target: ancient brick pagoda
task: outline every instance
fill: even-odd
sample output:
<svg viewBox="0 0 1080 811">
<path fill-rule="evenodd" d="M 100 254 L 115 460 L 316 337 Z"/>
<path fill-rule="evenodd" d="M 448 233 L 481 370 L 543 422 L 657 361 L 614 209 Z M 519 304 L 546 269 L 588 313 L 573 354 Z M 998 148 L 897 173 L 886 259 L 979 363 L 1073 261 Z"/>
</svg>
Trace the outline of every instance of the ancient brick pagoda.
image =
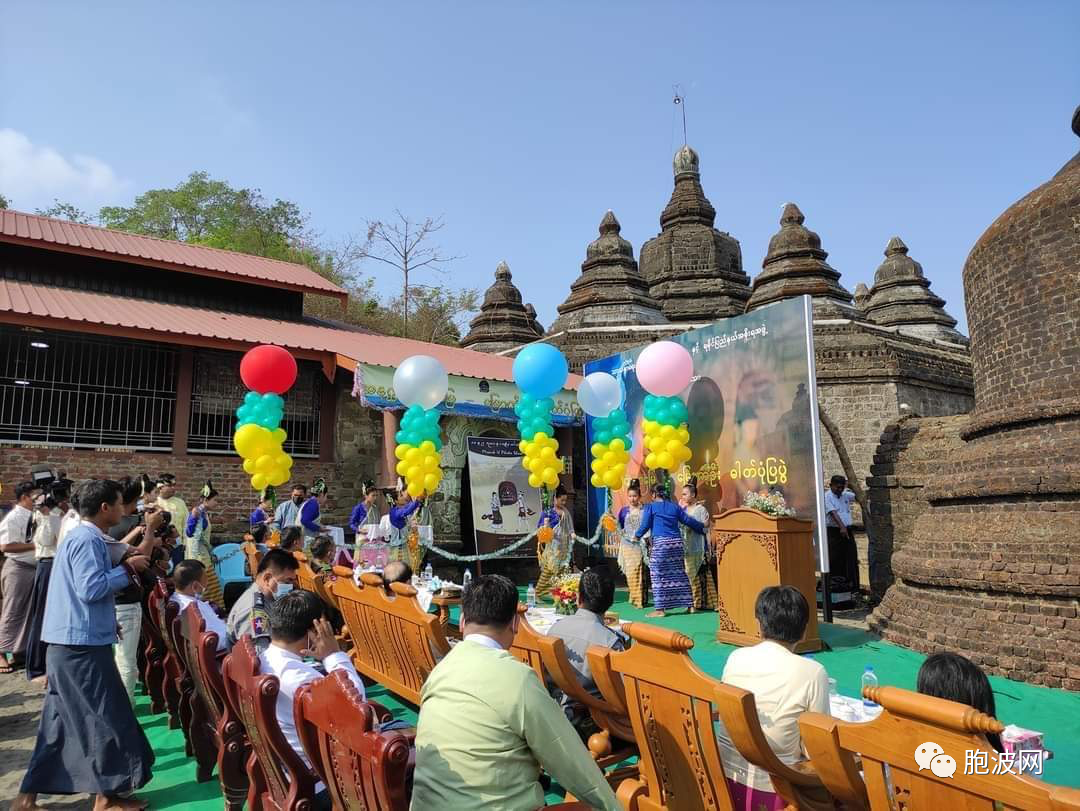
<svg viewBox="0 0 1080 811">
<path fill-rule="evenodd" d="M 536 310 L 524 305 L 521 292 L 513 283 L 509 267 L 504 260 L 497 266 L 494 283 L 486 290 L 479 314 L 470 321 L 470 332 L 459 342 L 462 347 L 484 352 L 495 353 L 535 340 L 544 334 L 536 318 Z"/>
<path fill-rule="evenodd" d="M 752 294 L 746 306 L 747 311 L 773 302 L 806 294 L 813 296 L 813 309 L 815 318 L 857 318 L 858 313 L 853 304 L 852 296 L 839 282 L 840 274 L 825 261 L 828 254 L 822 249 L 819 235 L 804 226 L 805 217 L 795 203 L 787 203 L 783 209 L 780 221 L 781 229 L 771 238 L 763 264 L 763 271 L 754 279 Z"/>
<path fill-rule="evenodd" d="M 966 343 L 968 339 L 956 330 L 957 321 L 946 312 L 944 300 L 930 291 L 930 281 L 925 278 L 921 264 L 908 256 L 908 246 L 898 237 L 892 237 L 885 249 L 885 259 L 875 273 L 873 286 L 864 302 L 857 301 L 871 322 L 885 326 L 904 326 L 906 332 L 932 339 L 939 339 L 955 343 Z"/>
<path fill-rule="evenodd" d="M 934 420 L 908 419 L 891 426 L 875 460 L 872 503 L 891 515 L 896 528 L 892 566 L 897 579 L 869 622 L 889 640 L 922 651 L 947 649 L 961 652 L 992 672 L 1049 686 L 1080 690 L 1080 289 L 1076 274 L 1080 253 L 1080 153 L 1047 182 L 1010 207 L 984 233 L 970 253 L 963 272 L 974 371 L 975 407 L 971 414 Z M 1080 137 L 1080 107 L 1073 116 L 1073 130 Z M 908 496 L 920 487 L 921 499 Z"/>
<path fill-rule="evenodd" d="M 690 146 L 683 146 L 675 155 L 673 163 L 675 185 L 671 197 L 660 218 L 662 232 L 642 245 L 640 253 L 641 272 L 650 287 L 652 297 L 660 302 L 663 314 L 670 322 L 707 324 L 719 318 L 741 314 L 750 295 L 749 278 L 743 271 L 740 245 L 734 237 L 713 227 L 717 212 L 705 196 L 700 180 L 699 157 Z"/>
</svg>

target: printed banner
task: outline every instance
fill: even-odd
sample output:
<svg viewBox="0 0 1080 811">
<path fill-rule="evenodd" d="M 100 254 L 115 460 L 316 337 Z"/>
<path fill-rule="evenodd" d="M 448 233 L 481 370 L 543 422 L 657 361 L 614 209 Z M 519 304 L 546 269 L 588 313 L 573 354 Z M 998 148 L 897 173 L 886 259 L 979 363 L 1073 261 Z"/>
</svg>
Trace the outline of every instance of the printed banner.
<svg viewBox="0 0 1080 811">
<path fill-rule="evenodd" d="M 816 520 L 822 485 L 815 477 L 815 435 L 811 404 L 816 395 L 804 297 L 784 301 L 670 338 L 688 349 L 694 360 L 694 379 L 682 395 L 689 413 L 691 461 L 674 475 L 680 485 L 696 474 L 699 496 L 713 513 L 743 505 L 744 496 L 750 491 L 779 490 L 799 517 Z M 622 382 L 625 394 L 625 409 L 633 429 L 633 447 L 625 478 L 640 478 L 643 491 L 654 481 L 651 472 L 643 469 L 642 412 L 645 393 L 636 380 L 635 364 L 644 346 L 586 364 L 585 373 L 608 371 Z M 591 526 L 605 510 L 606 490 L 590 487 L 589 508 Z M 625 490 L 613 494 L 616 512 L 625 502 Z"/>
<path fill-rule="evenodd" d="M 477 554 L 495 552 L 515 542 L 536 528 L 541 510 L 539 490 L 528 486 L 528 472 L 520 466 L 523 457 L 518 447 L 518 441 L 513 439 L 486 437 L 467 437 L 470 491 Z M 521 558 L 536 557 L 536 543 L 535 538 L 507 556 Z"/>
<path fill-rule="evenodd" d="M 449 389 L 444 403 L 437 407 L 441 413 L 496 419 L 511 422 L 517 422 L 517 416 L 513 410 L 520 397 L 520 392 L 513 383 L 502 381 L 484 381 L 474 378 L 451 375 L 449 379 Z M 405 408 L 396 398 L 393 388 L 394 368 L 359 363 L 355 371 L 353 396 L 360 398 L 363 405 L 381 410 Z M 552 411 L 552 423 L 557 426 L 583 425 L 584 413 L 577 404 L 575 392 L 563 389 L 553 397 L 555 404 Z"/>
</svg>

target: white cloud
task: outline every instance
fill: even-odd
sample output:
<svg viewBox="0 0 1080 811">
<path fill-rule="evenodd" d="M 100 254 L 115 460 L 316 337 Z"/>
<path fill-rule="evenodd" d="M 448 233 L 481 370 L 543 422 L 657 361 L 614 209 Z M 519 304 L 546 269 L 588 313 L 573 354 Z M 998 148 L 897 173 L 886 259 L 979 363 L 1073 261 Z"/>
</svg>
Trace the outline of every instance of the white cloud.
<svg viewBox="0 0 1080 811">
<path fill-rule="evenodd" d="M 55 198 L 81 205 L 97 205 L 115 202 L 127 185 L 107 163 L 95 157 L 77 154 L 66 157 L 52 147 L 33 143 L 25 134 L 10 128 L 0 128 L 0 193 L 7 197 L 11 205 L 22 210 L 31 210 L 36 207 L 48 207 Z"/>
</svg>

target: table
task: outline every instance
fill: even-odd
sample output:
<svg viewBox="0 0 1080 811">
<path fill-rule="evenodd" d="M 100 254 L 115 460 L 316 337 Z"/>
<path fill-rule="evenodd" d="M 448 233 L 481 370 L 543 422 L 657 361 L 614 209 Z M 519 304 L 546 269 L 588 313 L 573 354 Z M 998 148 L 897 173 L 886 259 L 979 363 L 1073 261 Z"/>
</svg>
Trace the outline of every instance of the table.
<svg viewBox="0 0 1080 811">
<path fill-rule="evenodd" d="M 879 705 L 875 705 L 872 709 L 866 707 L 861 699 L 832 693 L 829 698 L 830 702 L 830 715 L 840 720 L 855 722 L 866 722 L 877 718 L 884 709 Z"/>
</svg>

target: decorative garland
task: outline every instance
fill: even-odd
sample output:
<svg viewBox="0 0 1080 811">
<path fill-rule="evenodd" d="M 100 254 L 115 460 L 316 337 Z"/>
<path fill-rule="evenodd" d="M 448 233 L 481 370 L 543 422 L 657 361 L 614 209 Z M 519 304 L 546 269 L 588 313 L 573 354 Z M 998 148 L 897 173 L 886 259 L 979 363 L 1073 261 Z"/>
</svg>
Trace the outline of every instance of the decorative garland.
<svg viewBox="0 0 1080 811">
<path fill-rule="evenodd" d="M 514 543 L 495 552 L 473 555 L 459 555 L 435 546 L 433 541 L 429 542 L 422 541 L 423 546 L 429 550 L 447 559 L 458 562 L 470 562 L 491 560 L 506 556 L 524 545 L 537 536 L 538 530 L 535 530 Z M 598 543 L 604 528 L 600 524 L 591 539 L 585 539 L 575 534 L 573 540 L 582 546 L 591 547 Z"/>
</svg>

